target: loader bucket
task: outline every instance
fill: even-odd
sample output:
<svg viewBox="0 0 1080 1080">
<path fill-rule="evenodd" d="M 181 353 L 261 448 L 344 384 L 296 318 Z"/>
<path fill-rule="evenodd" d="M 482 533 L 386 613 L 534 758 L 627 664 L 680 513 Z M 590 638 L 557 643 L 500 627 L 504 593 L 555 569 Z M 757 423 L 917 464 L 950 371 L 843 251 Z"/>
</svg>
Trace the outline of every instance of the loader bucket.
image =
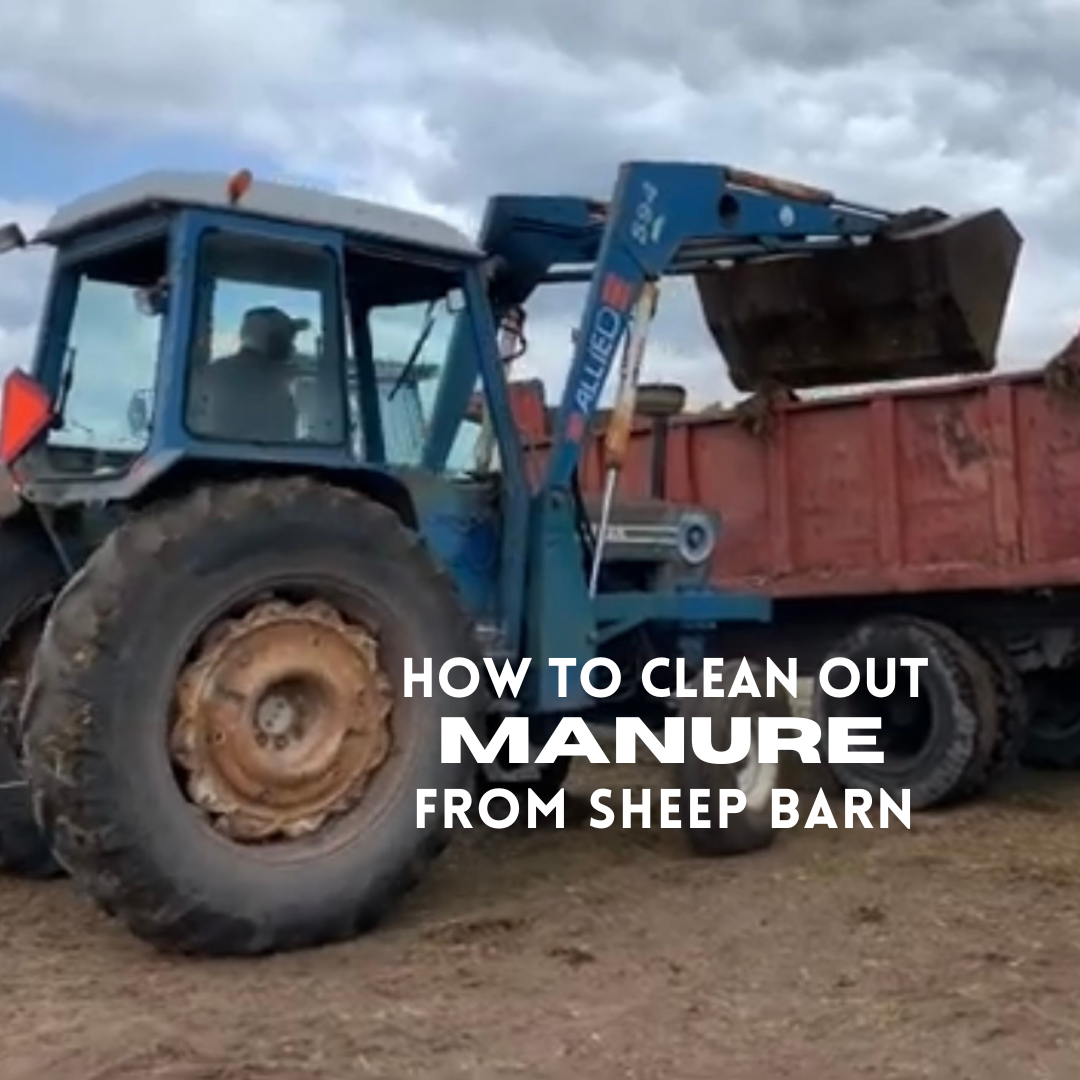
<svg viewBox="0 0 1080 1080">
<path fill-rule="evenodd" d="M 1021 237 L 1003 212 L 996 210 L 944 220 L 854 246 L 778 256 L 697 273 L 697 289 L 711 334 L 726 360 L 733 383 L 740 391 L 755 391 L 773 382 L 795 389 L 992 371 L 997 347 L 1021 246 Z"/>
</svg>

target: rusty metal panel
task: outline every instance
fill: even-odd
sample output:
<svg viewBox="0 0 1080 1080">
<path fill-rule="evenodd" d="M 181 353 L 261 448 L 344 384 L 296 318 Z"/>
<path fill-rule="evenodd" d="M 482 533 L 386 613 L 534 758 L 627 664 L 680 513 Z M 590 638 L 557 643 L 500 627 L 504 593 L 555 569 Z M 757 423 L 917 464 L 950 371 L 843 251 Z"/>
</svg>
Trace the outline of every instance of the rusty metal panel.
<svg viewBox="0 0 1080 1080">
<path fill-rule="evenodd" d="M 1020 515 L 1026 526 L 1026 557 L 1033 563 L 1050 563 L 1080 556 L 1080 404 L 1049 393 L 1039 385 L 1019 387 L 1016 393 L 1018 472 L 1020 479 Z"/>
<path fill-rule="evenodd" d="M 543 441 L 548 437 L 547 422 L 547 411 L 542 381 L 538 379 L 513 381 L 508 384 L 508 396 L 518 431 L 526 445 Z"/>
<path fill-rule="evenodd" d="M 749 439 L 732 423 L 717 422 L 706 425 L 686 425 L 685 430 L 687 460 L 693 469 L 693 483 L 682 488 L 686 500 L 714 509 L 721 514 L 721 535 L 713 563 L 713 572 L 716 577 L 731 576 L 741 579 L 771 576 L 776 562 L 769 547 L 761 539 L 770 535 L 771 526 L 768 446 L 760 441 Z M 669 466 L 669 490 L 673 495 L 680 490 Z"/>
<path fill-rule="evenodd" d="M 991 451 L 986 392 L 983 388 L 914 397 L 901 401 L 897 410 L 898 473 L 902 538 L 902 563 L 909 565 L 994 565 L 998 561 L 993 513 Z"/>
<path fill-rule="evenodd" d="M 869 409 L 863 401 L 794 412 L 787 415 L 789 475 L 793 561 L 795 572 L 832 576 L 875 566 L 877 559 L 877 535 L 874 496 L 874 461 Z"/>
</svg>

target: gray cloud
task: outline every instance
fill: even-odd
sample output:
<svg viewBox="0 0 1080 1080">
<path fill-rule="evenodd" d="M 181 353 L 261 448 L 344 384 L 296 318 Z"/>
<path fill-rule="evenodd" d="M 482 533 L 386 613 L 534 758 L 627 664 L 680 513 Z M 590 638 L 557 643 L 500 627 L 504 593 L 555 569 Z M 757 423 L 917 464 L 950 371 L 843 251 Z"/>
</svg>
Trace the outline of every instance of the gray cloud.
<svg viewBox="0 0 1080 1080">
<path fill-rule="evenodd" d="M 0 375 L 13 366 L 27 362 L 34 340 L 48 269 L 48 254 L 43 250 L 11 251 L 0 257 Z M 13 220 L 19 222 L 25 230 L 32 232 L 44 222 L 48 210 L 40 204 L 6 201 L 0 198 L 0 225 Z"/>
<path fill-rule="evenodd" d="M 270 156 L 287 175 L 438 212 L 472 226 L 488 193 L 512 190 L 606 195 L 620 160 L 638 157 L 725 161 L 829 186 L 842 196 L 898 208 L 932 202 L 955 211 L 1000 204 L 1013 215 L 1027 239 L 1002 353 L 1009 364 L 1040 361 L 1080 320 L 1080 9 L 1064 0 L 778 0 L 739 6 L 714 0 L 619 0 L 519 2 L 505 0 L 368 0 L 362 5 L 336 0 L 191 0 L 180 8 L 138 0 L 99 0 L 93 7 L 62 0 L 40 0 L 31 11 L 0 10 L 0 36 L 6 46 L 0 97 L 81 124 L 134 133 L 196 133 Z M 688 290 L 675 288 L 664 298 L 654 355 L 713 399 L 724 386 Z M 538 305 L 534 338 L 558 358 L 543 364 L 553 374 L 564 362 L 574 309 L 568 299 Z M 0 260 L 0 326 L 11 327 L 12 311 Z"/>
</svg>

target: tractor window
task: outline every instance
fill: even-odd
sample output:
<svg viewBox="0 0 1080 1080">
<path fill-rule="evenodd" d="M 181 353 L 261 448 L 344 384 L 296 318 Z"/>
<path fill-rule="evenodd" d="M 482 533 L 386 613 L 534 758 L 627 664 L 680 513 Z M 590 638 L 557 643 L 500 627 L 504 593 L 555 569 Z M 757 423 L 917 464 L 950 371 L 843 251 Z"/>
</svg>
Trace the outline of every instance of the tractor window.
<svg viewBox="0 0 1080 1080">
<path fill-rule="evenodd" d="M 200 437 L 237 442 L 341 445 L 346 439 L 345 370 L 340 342 L 337 261 L 333 251 L 216 231 L 205 237 L 201 252 L 195 339 L 190 360 L 187 426 Z"/>
<path fill-rule="evenodd" d="M 165 272 L 165 241 L 157 239 L 94 258 L 69 269 L 74 278 L 75 302 L 67 337 L 61 384 L 56 403 L 62 422 L 48 434 L 49 448 L 62 451 L 68 468 L 119 466 L 144 449 L 150 432 L 133 407 L 136 402 L 144 402 L 153 393 L 159 344 L 160 320 L 144 313 L 138 303 L 137 290 L 157 282 Z M 68 451 L 79 451 L 67 461 Z"/>
<path fill-rule="evenodd" d="M 369 325 L 379 387 L 387 461 L 392 464 L 415 465 L 420 461 L 429 421 L 448 357 L 449 347 L 457 319 L 470 317 L 462 308 L 460 297 L 455 300 L 449 289 L 447 295 L 428 301 L 375 306 L 369 310 Z M 446 466 L 449 472 L 469 471 L 475 467 L 475 452 L 480 430 L 477 424 L 463 423 Z"/>
</svg>

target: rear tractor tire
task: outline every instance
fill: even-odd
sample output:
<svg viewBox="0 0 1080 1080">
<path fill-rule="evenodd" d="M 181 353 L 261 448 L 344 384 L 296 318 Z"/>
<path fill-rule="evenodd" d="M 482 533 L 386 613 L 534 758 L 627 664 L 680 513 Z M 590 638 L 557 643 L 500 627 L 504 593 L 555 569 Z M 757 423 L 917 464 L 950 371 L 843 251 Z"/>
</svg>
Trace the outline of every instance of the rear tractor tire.
<svg viewBox="0 0 1080 1080">
<path fill-rule="evenodd" d="M 27 528 L 0 526 L 0 870 L 30 878 L 47 879 L 63 875 L 34 819 L 29 787 L 21 764 L 18 713 L 30 667 L 50 606 L 66 577 L 62 567 L 45 534 Z"/>
<path fill-rule="evenodd" d="M 785 765 L 760 762 L 758 733 L 760 716 L 792 716 L 794 703 L 790 695 L 778 688 L 775 694 L 768 696 L 764 668 L 751 662 L 749 666 L 762 697 L 740 694 L 734 697 L 706 698 L 700 694 L 705 680 L 702 673 L 690 684 L 699 694 L 675 706 L 681 711 L 712 719 L 712 748 L 721 752 L 732 745 L 732 717 L 751 715 L 751 742 L 749 754 L 737 764 L 715 764 L 704 762 L 694 753 L 688 723 L 682 764 L 677 767 L 676 782 L 680 792 L 680 822 L 692 852 L 702 857 L 717 857 L 748 853 L 770 847 L 775 838 L 772 806 L 773 790 L 785 785 Z M 725 826 L 718 825 L 720 790 L 741 790 L 747 802 L 741 811 L 729 814 Z M 692 791 L 708 790 L 708 796 L 697 800 L 706 826 L 694 826 Z M 735 671 L 741 662 L 737 658 L 725 664 Z"/>
<path fill-rule="evenodd" d="M 848 697 L 833 697 L 824 691 L 819 677 L 814 687 L 813 712 L 823 728 L 828 728 L 830 717 L 882 717 L 882 725 L 872 749 L 884 751 L 885 762 L 878 764 L 828 762 L 829 770 L 841 788 L 868 790 L 873 796 L 884 792 L 899 803 L 904 789 L 910 791 L 910 809 L 921 810 L 962 802 L 984 790 L 994 775 L 1002 744 L 1002 700 L 996 691 L 996 675 L 988 659 L 949 627 L 922 618 L 896 616 L 870 620 L 836 643 L 829 656 L 851 659 L 860 673 L 859 688 Z M 912 699 L 908 691 L 908 670 L 897 665 L 894 692 L 887 699 L 871 695 L 867 689 L 867 659 L 875 659 L 875 684 L 880 686 L 886 677 L 886 661 L 905 657 L 926 658 L 929 665 L 918 669 L 919 698 Z M 836 686 L 845 686 L 848 675 L 837 670 L 831 679 Z"/>
<path fill-rule="evenodd" d="M 144 512 L 116 529 L 59 597 L 38 652 L 24 708 L 27 754 L 38 820 L 76 884 L 138 935 L 162 950 L 217 955 L 256 955 L 341 941 L 375 927 L 447 844 L 441 811 L 418 827 L 416 790 L 457 788 L 474 791 L 475 764 L 441 762 L 440 717 L 465 714 L 477 729 L 488 704 L 481 693 L 465 700 L 444 694 L 435 678 L 431 697 L 403 694 L 404 658 L 439 666 L 460 655 L 481 663 L 473 635 L 449 580 L 392 511 L 361 496 L 307 479 L 291 478 L 212 486 Z"/>
</svg>

